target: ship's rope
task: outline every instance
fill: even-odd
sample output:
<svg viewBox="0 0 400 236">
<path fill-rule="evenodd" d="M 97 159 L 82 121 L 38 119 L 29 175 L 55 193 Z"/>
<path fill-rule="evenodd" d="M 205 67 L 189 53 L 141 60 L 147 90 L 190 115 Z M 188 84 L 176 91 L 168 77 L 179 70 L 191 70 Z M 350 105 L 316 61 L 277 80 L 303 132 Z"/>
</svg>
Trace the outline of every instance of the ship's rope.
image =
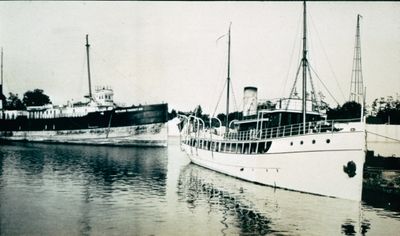
<svg viewBox="0 0 400 236">
<path fill-rule="evenodd" d="M 280 97 L 285 97 L 285 92 L 288 80 L 289 79 L 290 69 L 292 65 L 295 49 L 296 43 L 298 43 L 297 37 L 299 34 L 300 25 L 302 14 L 299 14 L 297 28 L 295 36 L 295 40 L 293 42 L 289 64 L 287 72 L 283 89 L 281 93 L 283 95 Z M 301 52 L 301 50 L 299 50 L 298 54 L 298 58 L 300 58 Z M 296 80 L 294 84 L 296 84 L 297 78 L 297 76 L 296 75 Z"/>
<path fill-rule="evenodd" d="M 215 108 L 213 113 L 212 117 L 214 117 L 220 101 L 223 93 L 225 89 L 226 84 L 227 86 L 227 81 L 225 81 L 223 88 L 224 89 L 222 89 L 220 94 Z"/>
<path fill-rule="evenodd" d="M 386 136 L 375 133 L 370 131 L 365 131 L 368 133 L 373 134 L 377 136 L 392 140 L 398 142 L 400 142 L 400 140 L 398 139 L 393 138 Z"/>
<path fill-rule="evenodd" d="M 338 105 L 340 105 L 338 101 L 336 99 L 331 93 L 327 87 L 320 78 L 311 65 L 309 65 L 309 67 L 313 72 L 316 76 L 317 78 L 321 83 L 324 87 L 328 93 L 337 104 Z"/>
<path fill-rule="evenodd" d="M 310 93 L 311 98 L 314 103 L 317 103 L 317 99 L 316 94 L 314 83 L 313 81 L 311 72 L 310 67 L 307 67 L 309 72 L 310 81 L 312 89 L 311 94 Z"/>
<path fill-rule="evenodd" d="M 235 95 L 232 81 L 230 81 L 230 82 L 232 93 L 233 98 L 234 106 L 235 111 L 238 111 L 237 102 L 236 104 L 236 99 Z"/>
<path fill-rule="evenodd" d="M 302 59 L 299 65 L 298 69 L 296 73 L 295 81 L 292 88 L 290 93 L 289 98 L 293 98 L 292 97 L 294 94 L 296 87 L 297 82 L 299 75 L 298 77 L 303 61 L 302 63 Z M 291 99 L 289 99 L 287 104 L 285 110 L 287 110 Z"/>
<path fill-rule="evenodd" d="M 321 39 L 318 33 L 318 32 L 311 15 L 310 16 L 311 22 L 313 27 L 315 30 L 318 40 L 321 45 L 321 47 L 327 62 L 332 73 L 336 83 L 342 96 L 343 100 L 346 100 L 342 89 L 341 88 L 337 78 L 336 74 L 335 74 L 326 52 L 325 48 L 324 47 Z"/>
<path fill-rule="evenodd" d="M 110 130 L 111 125 L 112 117 L 113 114 L 111 112 L 108 126 L 108 129 L 106 135 L 107 140 L 108 138 L 108 137 Z"/>
</svg>

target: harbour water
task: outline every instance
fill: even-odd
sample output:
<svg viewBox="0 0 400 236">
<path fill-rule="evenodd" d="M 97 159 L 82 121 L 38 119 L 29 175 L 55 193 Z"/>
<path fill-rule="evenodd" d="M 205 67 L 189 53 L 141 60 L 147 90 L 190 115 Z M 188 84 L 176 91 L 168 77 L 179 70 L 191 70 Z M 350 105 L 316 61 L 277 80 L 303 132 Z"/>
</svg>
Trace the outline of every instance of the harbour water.
<svg viewBox="0 0 400 236">
<path fill-rule="evenodd" d="M 115 147 L 18 143 L 1 144 L 0 149 L 0 235 L 239 235 L 262 235 L 266 234 L 283 235 L 398 235 L 400 227 L 400 214 L 399 199 L 385 199 L 380 195 L 365 192 L 361 203 L 318 196 L 262 186 L 246 182 L 190 164 L 188 159 L 180 149 L 177 139 L 171 139 L 168 148 Z"/>
</svg>

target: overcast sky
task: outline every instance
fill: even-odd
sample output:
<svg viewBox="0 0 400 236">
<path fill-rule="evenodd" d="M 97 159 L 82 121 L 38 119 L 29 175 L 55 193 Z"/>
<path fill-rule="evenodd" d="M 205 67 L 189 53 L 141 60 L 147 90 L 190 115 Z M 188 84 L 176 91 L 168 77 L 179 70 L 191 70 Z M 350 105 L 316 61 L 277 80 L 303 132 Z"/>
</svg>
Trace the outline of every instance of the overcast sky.
<svg viewBox="0 0 400 236">
<path fill-rule="evenodd" d="M 80 100 L 88 93 L 85 46 L 85 35 L 90 34 L 92 85 L 109 85 L 113 87 L 116 101 L 129 104 L 168 102 L 170 109 L 191 110 L 200 103 L 204 112 L 213 113 L 226 79 L 227 39 L 215 40 L 227 32 L 232 21 L 231 75 L 237 108 L 241 110 L 244 86 L 258 86 L 260 99 L 270 99 L 288 96 L 300 58 L 302 2 L 83 2 L 0 2 L 0 44 L 4 49 L 4 67 L 5 93 L 12 92 L 22 95 L 25 91 L 40 87 L 49 95 L 54 104 L 65 104 L 69 99 Z M 400 2 L 308 2 L 309 48 L 310 62 L 320 78 L 339 102 L 343 103 L 349 96 L 357 13 L 362 15 L 361 30 L 362 64 L 368 104 L 377 97 L 400 94 Z M 318 79 L 314 76 L 317 91 L 321 90 L 330 104 L 335 104 Z M 225 94 L 218 105 L 218 111 L 224 111 Z"/>
</svg>

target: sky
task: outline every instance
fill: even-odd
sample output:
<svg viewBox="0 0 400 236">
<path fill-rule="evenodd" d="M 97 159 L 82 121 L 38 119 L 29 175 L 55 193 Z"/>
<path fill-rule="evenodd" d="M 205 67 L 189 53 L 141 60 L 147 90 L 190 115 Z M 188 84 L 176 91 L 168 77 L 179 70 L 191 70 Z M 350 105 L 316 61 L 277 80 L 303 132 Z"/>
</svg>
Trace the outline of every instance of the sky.
<svg viewBox="0 0 400 236">
<path fill-rule="evenodd" d="M 49 96 L 54 104 L 66 104 L 67 100 L 81 101 L 88 90 L 85 43 L 85 35 L 89 33 L 92 85 L 107 85 L 113 88 L 115 101 L 126 105 L 168 102 L 169 108 L 184 111 L 192 110 L 199 104 L 205 113 L 225 112 L 226 94 L 222 94 L 227 75 L 227 37 L 216 40 L 226 34 L 231 23 L 231 71 L 232 89 L 231 110 L 242 110 L 243 87 L 248 86 L 258 87 L 258 99 L 275 99 L 289 95 L 300 59 L 302 30 L 302 2 L 73 2 L 0 2 L 0 45 L 4 51 L 4 93 L 12 92 L 21 95 L 28 90 L 40 88 Z M 349 95 L 354 50 L 357 14 L 361 14 L 361 41 L 363 76 L 367 92 L 367 104 L 379 97 L 398 96 L 400 92 L 400 2 L 308 2 L 307 7 L 309 61 L 319 77 L 313 75 L 313 79 L 317 92 L 321 91 L 330 105 L 336 105 L 335 100 L 342 104 L 348 99 Z M 328 93 L 322 83 L 328 88 Z"/>
</svg>

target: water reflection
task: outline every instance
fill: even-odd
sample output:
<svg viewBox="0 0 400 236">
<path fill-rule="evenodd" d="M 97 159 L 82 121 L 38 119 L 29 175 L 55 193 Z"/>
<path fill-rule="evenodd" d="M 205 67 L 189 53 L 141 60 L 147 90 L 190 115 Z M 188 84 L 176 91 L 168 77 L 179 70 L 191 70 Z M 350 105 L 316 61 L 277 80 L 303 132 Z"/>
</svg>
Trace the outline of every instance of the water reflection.
<svg viewBox="0 0 400 236">
<path fill-rule="evenodd" d="M 222 189 L 220 189 L 211 182 L 207 182 L 199 176 L 203 170 L 196 166 L 192 165 L 188 165 L 182 172 L 178 184 L 179 188 L 178 192 L 188 204 L 188 207 L 193 208 L 197 206 L 197 201 L 201 202 L 205 200 L 210 206 L 210 210 L 214 207 L 223 212 L 222 218 L 220 222 L 226 227 L 221 230 L 223 234 L 229 227 L 229 218 L 234 216 L 237 226 L 241 229 L 240 233 L 247 234 L 259 234 L 263 235 L 272 232 L 270 226 L 269 227 L 270 220 L 255 209 L 240 200 L 240 196 Z"/>
<path fill-rule="evenodd" d="M 342 230 L 342 234 L 347 235 L 357 235 L 356 226 L 357 228 L 357 223 L 350 219 L 348 221 L 343 224 L 342 224 L 341 228 Z M 370 223 L 366 220 L 365 220 L 361 222 L 360 230 L 360 234 L 362 235 L 366 235 L 366 234 L 370 228 Z"/>
<path fill-rule="evenodd" d="M 69 145 L 19 144 L 3 146 L 0 152 L 0 213 L 2 234 L 21 234 L 52 235 L 55 231 L 61 233 L 87 235 L 108 232 L 113 232 L 113 228 L 121 224 L 125 225 L 129 222 L 133 222 L 138 215 L 155 217 L 160 212 L 153 208 L 162 205 L 163 200 L 159 198 L 166 195 L 167 153 L 165 148 L 150 149 L 144 148 L 104 147 Z M 104 220 L 100 217 L 105 217 L 108 224 L 98 224 Z"/>
<path fill-rule="evenodd" d="M 400 218 L 400 201 L 399 196 L 394 195 L 392 194 L 384 193 L 366 189 L 363 189 L 363 195 L 362 199 L 365 204 L 372 207 L 381 209 L 385 209 L 385 214 L 399 218 Z"/>
<path fill-rule="evenodd" d="M 232 178 L 198 166 L 189 164 L 182 171 L 179 180 L 179 195 L 186 200 L 189 208 L 201 207 L 205 203 L 209 205 L 211 211 L 222 211 L 221 222 L 233 222 L 234 224 L 225 224 L 227 228 L 237 226 L 242 234 L 266 234 L 271 233 L 287 235 L 297 234 L 332 235 L 343 234 L 347 235 L 366 234 L 371 227 L 368 221 L 362 217 L 360 203 L 350 201 L 316 196 L 262 186 Z"/>
<path fill-rule="evenodd" d="M 179 150 L 179 142 L 171 144 L 168 148 L 141 148 L 101 147 L 68 145 L 24 144 L 20 143 L 0 146 L 0 235 L 171 235 L 267 235 L 397 235 L 400 224 L 399 211 L 395 209 L 389 210 L 372 199 L 372 205 L 368 202 L 361 204 L 350 201 L 321 197 L 262 186 L 236 179 L 189 163 L 188 158 Z"/>
<path fill-rule="evenodd" d="M 96 187 L 101 187 L 109 191 L 113 191 L 113 184 L 119 182 L 129 183 L 137 180 L 134 178 L 139 178 L 141 183 L 151 186 L 157 185 L 157 192 L 161 194 L 165 193 L 166 165 L 166 150 L 162 148 L 155 149 L 137 148 L 105 147 L 101 146 L 57 145 L 32 144 L 10 146 L 3 154 L 2 163 L 6 161 L 12 164 L 20 170 L 23 170 L 23 174 L 39 177 L 45 172 L 51 172 L 61 178 L 65 176 L 84 176 L 90 187 L 95 183 Z M 7 158 L 12 160 L 6 160 Z"/>
</svg>

